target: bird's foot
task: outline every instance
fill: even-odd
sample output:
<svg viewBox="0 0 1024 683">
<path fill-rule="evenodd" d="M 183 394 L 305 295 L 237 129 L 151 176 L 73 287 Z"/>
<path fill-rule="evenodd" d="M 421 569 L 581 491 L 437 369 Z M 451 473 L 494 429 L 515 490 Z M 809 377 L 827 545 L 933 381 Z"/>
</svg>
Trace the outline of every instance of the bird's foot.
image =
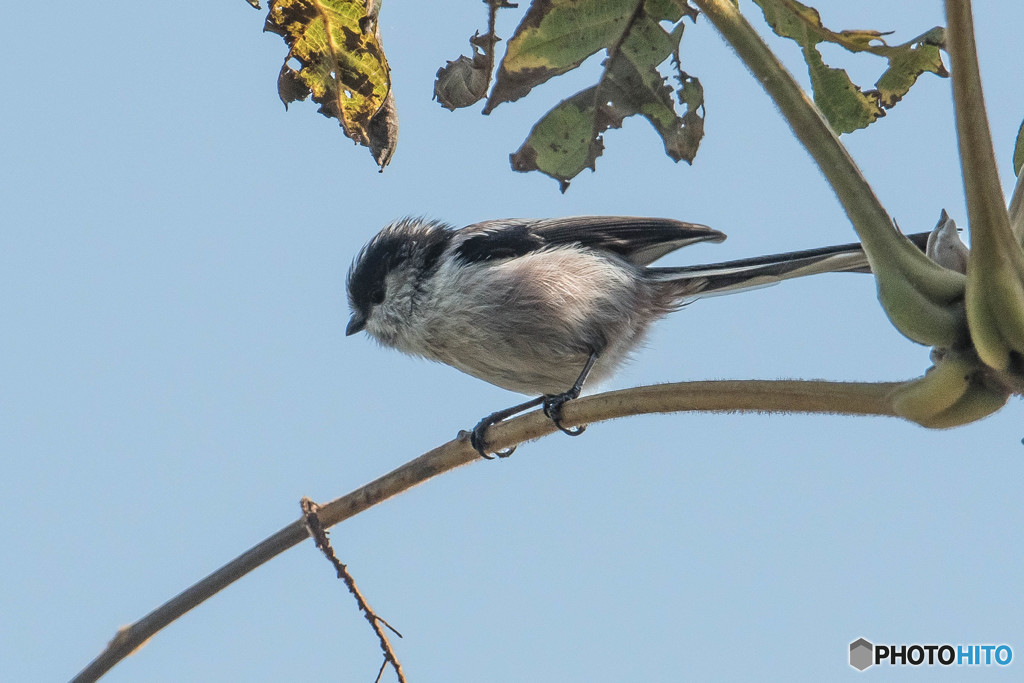
<svg viewBox="0 0 1024 683">
<path fill-rule="evenodd" d="M 587 425 L 579 425 L 575 427 L 568 428 L 562 425 L 562 411 L 565 404 L 578 397 L 579 392 L 568 391 L 561 394 L 545 396 L 543 403 L 543 410 L 546 416 L 550 418 L 557 428 L 566 434 L 572 436 L 578 436 L 585 431 Z"/>
<path fill-rule="evenodd" d="M 506 449 L 495 451 L 492 456 L 488 454 L 488 445 L 485 436 L 488 429 L 492 426 L 502 421 L 505 417 L 497 412 L 480 420 L 470 433 L 470 443 L 480 456 L 485 459 L 492 459 L 496 456 L 499 458 L 507 458 L 514 452 L 516 447 L 512 446 Z"/>
</svg>

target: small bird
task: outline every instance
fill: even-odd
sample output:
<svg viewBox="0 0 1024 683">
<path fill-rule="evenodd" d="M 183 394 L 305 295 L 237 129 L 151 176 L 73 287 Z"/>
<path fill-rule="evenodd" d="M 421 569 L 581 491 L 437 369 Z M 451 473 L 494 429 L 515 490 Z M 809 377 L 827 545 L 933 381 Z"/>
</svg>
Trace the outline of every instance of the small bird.
<svg viewBox="0 0 1024 683">
<path fill-rule="evenodd" d="M 652 323 L 698 298 L 759 287 L 792 278 L 821 273 L 849 271 L 871 272 L 859 243 L 725 262 L 706 266 L 650 267 L 651 263 L 676 249 L 700 242 L 721 242 L 727 235 L 703 225 L 662 218 L 607 216 L 577 216 L 557 218 L 489 220 L 458 229 L 440 222 L 418 218 L 403 218 L 385 227 L 356 255 L 348 274 L 347 285 L 351 316 L 345 334 L 365 331 L 383 346 L 446 364 L 502 388 L 539 397 L 483 418 L 471 432 L 471 443 L 482 457 L 489 458 L 485 433 L 492 424 L 539 404 L 562 432 L 577 436 L 586 426 L 567 428 L 562 425 L 562 406 L 579 395 L 588 379 L 595 383 L 612 375 L 641 343 Z M 928 232 L 909 236 L 923 249 Z"/>
</svg>

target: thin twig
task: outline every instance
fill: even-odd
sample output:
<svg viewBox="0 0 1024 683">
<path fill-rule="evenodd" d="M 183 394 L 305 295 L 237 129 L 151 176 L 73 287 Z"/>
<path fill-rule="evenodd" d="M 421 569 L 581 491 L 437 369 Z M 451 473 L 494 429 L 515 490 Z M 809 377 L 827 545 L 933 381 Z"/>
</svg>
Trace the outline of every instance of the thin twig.
<svg viewBox="0 0 1024 683">
<path fill-rule="evenodd" d="M 573 426 L 640 414 L 679 412 L 735 412 L 870 415 L 896 417 L 889 396 L 902 382 L 852 383 L 811 380 L 726 380 L 662 384 L 604 393 L 575 400 L 564 406 L 563 425 Z M 103 652 L 73 679 L 73 683 L 94 682 L 158 631 L 259 566 L 310 536 L 304 519 L 298 519 L 135 622 L 119 630 Z M 321 506 L 318 517 L 326 529 L 442 473 L 478 460 L 479 456 L 470 444 L 468 431 L 342 497 Z M 538 410 L 489 428 L 488 443 L 498 451 L 557 431 L 551 421 Z"/>
<path fill-rule="evenodd" d="M 387 657 L 383 660 L 377 675 L 373 683 L 379 683 L 385 670 L 387 666 L 388 662 Z"/>
<path fill-rule="evenodd" d="M 482 68 L 487 75 L 487 85 L 489 86 L 493 74 L 495 58 L 495 48 L 500 39 L 496 33 L 496 19 L 499 9 L 518 8 L 517 4 L 507 2 L 507 0 L 484 0 L 488 6 L 488 29 L 485 35 L 475 35 L 469 39 L 473 45 L 481 49 L 484 61 Z"/>
<path fill-rule="evenodd" d="M 337 557 L 330 543 L 327 532 L 319 517 L 319 506 L 309 498 L 303 497 L 300 502 L 306 526 L 310 536 L 314 539 L 316 545 L 333 565 L 338 577 L 343 580 L 349 591 L 355 598 L 358 606 L 378 637 L 385 660 L 375 680 L 379 681 L 386 664 L 390 663 L 394 669 L 400 683 L 407 683 L 400 663 L 385 632 L 381 627 L 381 623 L 401 638 L 401 634 L 372 610 L 347 568 Z"/>
</svg>

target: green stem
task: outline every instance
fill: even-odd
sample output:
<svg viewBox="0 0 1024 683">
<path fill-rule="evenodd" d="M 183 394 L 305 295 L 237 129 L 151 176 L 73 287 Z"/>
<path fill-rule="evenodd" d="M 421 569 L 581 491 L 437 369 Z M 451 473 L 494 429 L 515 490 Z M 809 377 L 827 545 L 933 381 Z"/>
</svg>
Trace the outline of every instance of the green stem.
<svg viewBox="0 0 1024 683">
<path fill-rule="evenodd" d="M 947 20 L 947 48 L 950 55 L 956 123 L 965 193 L 967 202 L 972 251 L 985 258 L 994 256 L 984 252 L 993 249 L 1007 253 L 1018 247 L 1013 239 L 1004 198 L 999 180 L 997 166 L 988 123 L 977 56 L 970 0 L 945 0 Z"/>
<path fill-rule="evenodd" d="M 1011 198 L 1008 211 L 1011 230 L 1021 245 L 1024 246 L 1024 169 L 1022 169 L 1022 173 L 1018 174 L 1014 189 Z"/>
<path fill-rule="evenodd" d="M 712 22 L 777 105 L 796 136 L 808 151 L 832 187 L 863 244 L 873 269 L 880 278 L 879 286 L 884 288 L 883 271 L 897 270 L 906 277 L 919 280 L 937 303 L 949 303 L 961 297 L 963 292 L 963 277 L 933 263 L 895 229 L 890 218 L 850 155 L 815 105 L 766 44 L 730 0 L 694 0 L 700 9 Z"/>
</svg>

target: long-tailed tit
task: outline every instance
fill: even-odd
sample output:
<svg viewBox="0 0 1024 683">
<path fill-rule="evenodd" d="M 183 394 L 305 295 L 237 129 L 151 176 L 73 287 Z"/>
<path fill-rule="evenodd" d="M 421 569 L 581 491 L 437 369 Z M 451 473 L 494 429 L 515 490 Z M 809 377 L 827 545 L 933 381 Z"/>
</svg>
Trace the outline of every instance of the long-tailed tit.
<svg viewBox="0 0 1024 683">
<path fill-rule="evenodd" d="M 726 235 L 706 226 L 668 219 L 636 217 L 581 216 L 549 219 L 514 219 L 483 221 L 458 230 L 439 222 L 407 218 L 388 225 L 359 252 L 348 274 L 348 295 L 352 314 L 346 330 L 347 336 L 363 330 L 384 346 L 446 364 L 498 386 L 540 397 L 484 418 L 472 431 L 472 444 L 486 458 L 486 428 L 522 410 L 539 405 L 561 430 L 574 435 L 584 429 L 562 427 L 562 405 L 579 396 L 585 381 L 601 381 L 612 374 L 641 343 L 652 322 L 700 297 L 753 288 L 805 275 L 844 271 L 870 271 L 859 243 L 700 266 L 682 267 L 648 267 L 652 262 L 681 247 L 704 241 L 721 242 Z M 910 236 L 923 247 L 928 234 Z"/>
</svg>

